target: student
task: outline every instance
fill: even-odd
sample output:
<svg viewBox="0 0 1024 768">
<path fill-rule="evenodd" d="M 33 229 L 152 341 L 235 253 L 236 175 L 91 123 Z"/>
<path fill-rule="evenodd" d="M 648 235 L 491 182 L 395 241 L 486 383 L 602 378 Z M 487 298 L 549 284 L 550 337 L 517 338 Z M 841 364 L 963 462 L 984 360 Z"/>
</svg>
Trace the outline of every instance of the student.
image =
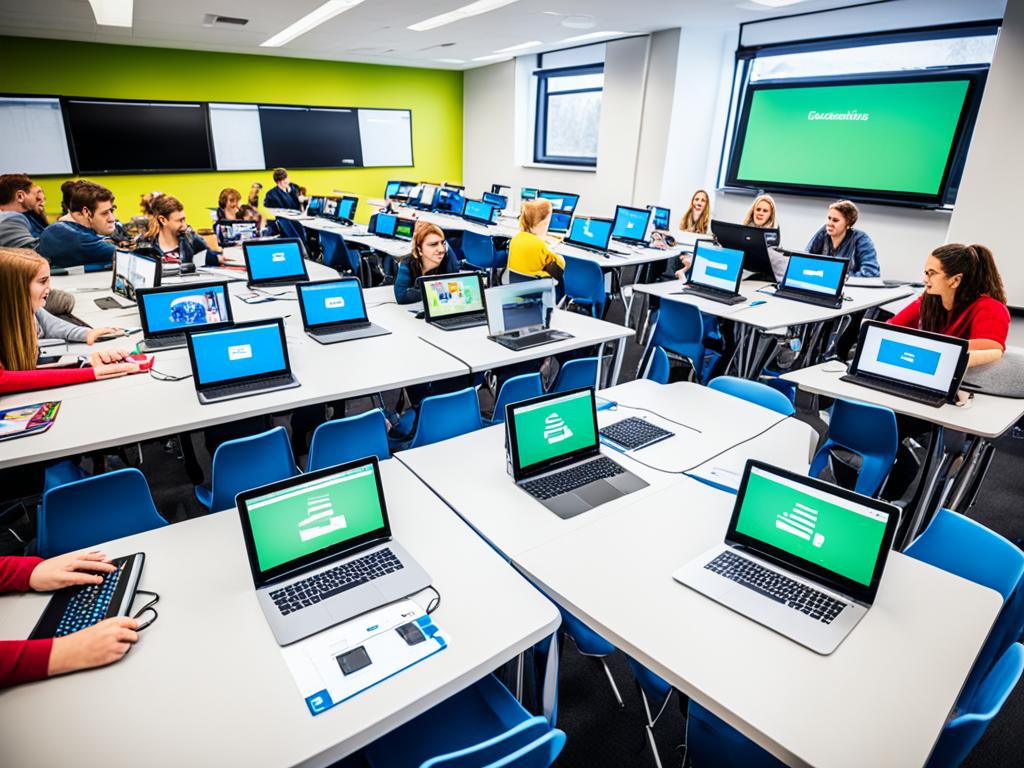
<svg viewBox="0 0 1024 768">
<path fill-rule="evenodd" d="M 39 198 L 45 199 L 41 187 L 24 174 L 0 174 L 0 247 L 23 248 L 36 248 L 42 229 L 39 225 L 35 212 L 40 207 Z"/>
<path fill-rule="evenodd" d="M 434 274 L 446 274 L 458 272 L 460 267 L 457 258 L 447 246 L 444 233 L 437 225 L 420 220 L 416 224 L 413 236 L 411 252 L 401 260 L 394 285 L 395 298 L 398 304 L 410 304 L 422 301 L 422 294 L 417 284 L 418 277 Z"/>
<path fill-rule="evenodd" d="M 94 264 L 111 265 L 116 248 L 109 238 L 117 225 L 113 192 L 95 182 L 79 181 L 72 187 L 69 205 L 71 221 L 61 220 L 47 227 L 41 236 L 36 250 L 50 262 L 52 266 L 62 268 Z"/>
<path fill-rule="evenodd" d="M 241 199 L 241 193 L 237 190 L 233 188 L 225 188 L 220 192 L 216 214 L 218 220 L 235 220 L 240 219 L 239 210 Z"/>
<path fill-rule="evenodd" d="M 519 274 L 554 278 L 560 282 L 565 268 L 565 259 L 548 248 L 543 237 L 547 235 L 552 215 L 552 205 L 550 200 L 544 198 L 523 202 L 520 218 L 520 231 L 510 240 L 508 266 L 511 271 Z"/>
<path fill-rule="evenodd" d="M 702 234 L 708 234 L 711 216 L 710 209 L 710 201 L 708 193 L 702 189 L 698 189 L 693 195 L 689 206 L 681 219 L 679 227 L 681 231 Z"/>
<path fill-rule="evenodd" d="M 969 367 L 992 362 L 1001 358 L 1005 350 L 1010 320 L 1003 283 L 990 249 L 982 245 L 967 245 L 955 243 L 939 246 L 927 257 L 924 272 L 925 290 L 917 299 L 888 321 L 895 325 L 917 328 L 969 340 Z"/>
<path fill-rule="evenodd" d="M 826 224 L 817 231 L 806 246 L 806 252 L 843 258 L 850 262 L 848 277 L 878 277 L 880 273 L 876 250 L 871 238 L 864 231 L 853 228 L 859 217 L 859 211 L 856 205 L 848 200 L 841 200 L 829 205 Z"/>
<path fill-rule="evenodd" d="M 753 226 L 763 228 L 778 228 L 777 220 L 776 205 L 774 199 L 769 195 L 763 194 L 756 197 L 747 212 L 742 223 L 744 226 Z"/>
<path fill-rule="evenodd" d="M 294 210 L 301 211 L 302 207 L 299 197 L 299 187 L 290 182 L 287 170 L 283 168 L 274 168 L 273 177 L 275 184 L 265 195 L 263 205 L 267 208 Z"/>
<path fill-rule="evenodd" d="M 0 641 L 0 688 L 53 676 L 106 665 L 118 661 L 138 639 L 138 621 L 128 617 L 113 617 L 101 621 L 85 629 L 57 638 L 15 641 Z M 0 592 L 52 591 L 71 586 L 103 583 L 101 574 L 114 572 L 115 567 L 103 552 L 93 551 L 65 554 L 45 560 L 37 557 L 0 557 Z"/>
<path fill-rule="evenodd" d="M 70 203 L 72 191 L 76 185 L 81 180 L 67 180 L 61 184 L 61 194 L 62 198 L 61 205 L 61 215 L 57 221 L 72 221 L 70 214 Z"/>
<path fill-rule="evenodd" d="M 142 197 L 143 208 L 149 219 L 149 226 L 138 244 L 151 246 L 160 252 L 164 261 L 186 263 L 192 263 L 196 255 L 205 252 L 205 266 L 219 266 L 221 262 L 219 253 L 209 249 L 205 240 L 187 225 L 182 203 L 174 196 L 158 193 L 153 193 Z"/>
</svg>

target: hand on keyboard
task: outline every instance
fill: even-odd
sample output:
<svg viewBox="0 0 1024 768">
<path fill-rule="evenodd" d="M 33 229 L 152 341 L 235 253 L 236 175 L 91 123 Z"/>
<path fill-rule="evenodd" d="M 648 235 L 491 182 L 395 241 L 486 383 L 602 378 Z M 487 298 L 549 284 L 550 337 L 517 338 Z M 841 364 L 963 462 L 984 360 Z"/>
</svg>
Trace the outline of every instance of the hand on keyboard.
<svg viewBox="0 0 1024 768">
<path fill-rule="evenodd" d="M 30 575 L 29 584 L 30 588 L 36 591 L 50 591 L 74 585 L 99 585 L 104 580 L 100 574 L 111 573 L 116 570 L 109 557 L 100 551 L 70 553 L 47 559 L 37 565 Z"/>
<path fill-rule="evenodd" d="M 50 676 L 107 665 L 120 660 L 138 639 L 137 629 L 138 621 L 127 617 L 112 617 L 80 631 L 53 640 L 48 665 L 48 675 Z"/>
</svg>

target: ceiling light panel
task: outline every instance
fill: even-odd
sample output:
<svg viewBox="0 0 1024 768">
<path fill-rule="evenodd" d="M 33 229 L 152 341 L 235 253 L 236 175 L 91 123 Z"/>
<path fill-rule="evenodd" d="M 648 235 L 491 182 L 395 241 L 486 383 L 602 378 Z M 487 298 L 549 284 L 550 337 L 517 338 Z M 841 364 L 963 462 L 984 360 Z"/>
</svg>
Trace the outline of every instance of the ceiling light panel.
<svg viewBox="0 0 1024 768">
<path fill-rule="evenodd" d="M 477 1 L 443 14 L 438 15 L 412 25 L 408 26 L 409 30 L 420 32 L 430 30 L 468 18 L 495 10 L 513 3 L 518 0 L 477 0 Z"/>
<path fill-rule="evenodd" d="M 283 30 L 262 43 L 260 47 L 280 47 L 342 13 L 361 4 L 365 0 L 330 0 Z"/>
<path fill-rule="evenodd" d="M 100 25 L 132 28 L 133 24 L 133 0 L 89 0 L 97 24 Z"/>
<path fill-rule="evenodd" d="M 498 54 L 509 53 L 528 49 L 543 45 L 542 41 L 530 41 L 496 50 L 495 53 Z"/>
</svg>

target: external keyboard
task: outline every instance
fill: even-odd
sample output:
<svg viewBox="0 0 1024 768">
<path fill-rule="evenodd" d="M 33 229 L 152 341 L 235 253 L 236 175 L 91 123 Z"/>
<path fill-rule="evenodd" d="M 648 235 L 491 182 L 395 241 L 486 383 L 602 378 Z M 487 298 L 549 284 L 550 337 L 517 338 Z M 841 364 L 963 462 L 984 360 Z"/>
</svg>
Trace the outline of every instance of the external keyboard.
<svg viewBox="0 0 1024 768">
<path fill-rule="evenodd" d="M 599 433 L 627 450 L 634 450 L 654 443 L 674 435 L 674 433 L 652 424 L 645 420 L 638 417 L 630 417 L 602 428 Z"/>
<path fill-rule="evenodd" d="M 282 614 L 286 615 L 322 601 L 377 578 L 402 569 L 404 565 L 388 547 L 298 581 L 270 593 L 271 598 Z"/>
<path fill-rule="evenodd" d="M 840 380 L 850 382 L 892 395 L 908 399 L 934 407 L 940 407 L 948 402 L 944 394 L 927 393 L 915 390 L 902 383 L 890 382 L 872 377 L 868 377 L 856 374 L 847 374 L 840 377 Z"/>
<path fill-rule="evenodd" d="M 203 390 L 205 395 L 210 399 L 218 399 L 261 392 L 265 390 L 269 390 L 292 383 L 294 379 L 290 376 L 278 376 L 259 379 L 233 384 L 228 384 Z"/>
<path fill-rule="evenodd" d="M 515 337 L 496 337 L 496 341 L 506 347 L 513 350 L 517 351 L 573 337 L 564 331 L 549 330 L 525 336 Z"/>
<path fill-rule="evenodd" d="M 61 637 L 91 626 L 108 617 L 108 612 L 120 578 L 126 567 L 126 562 L 121 562 L 116 571 L 105 575 L 102 583 L 98 585 L 87 585 L 74 595 L 68 603 L 58 623 L 54 637 Z"/>
<path fill-rule="evenodd" d="M 845 603 L 789 577 L 732 552 L 727 551 L 720 554 L 703 567 L 707 569 L 825 624 L 830 624 L 846 606 Z"/>
<path fill-rule="evenodd" d="M 531 480 L 522 483 L 521 487 L 537 499 L 549 499 L 575 490 L 597 480 L 610 478 L 620 474 L 625 471 L 620 465 L 606 457 L 602 456 L 585 463 L 571 467 L 565 470 Z"/>
</svg>

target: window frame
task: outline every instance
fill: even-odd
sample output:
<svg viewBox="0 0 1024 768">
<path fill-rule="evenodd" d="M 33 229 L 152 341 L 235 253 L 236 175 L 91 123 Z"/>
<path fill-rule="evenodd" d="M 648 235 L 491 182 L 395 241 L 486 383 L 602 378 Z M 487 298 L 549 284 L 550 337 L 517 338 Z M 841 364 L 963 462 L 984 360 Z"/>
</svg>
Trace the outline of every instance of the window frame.
<svg viewBox="0 0 1024 768">
<path fill-rule="evenodd" d="M 548 101 L 552 95 L 558 96 L 585 93 L 604 93 L 604 84 L 599 88 L 583 88 L 549 93 L 548 81 L 552 78 L 599 74 L 604 75 L 604 62 L 593 64 L 534 70 L 533 75 L 536 79 L 536 96 L 533 153 L 533 163 L 590 168 L 597 168 L 597 158 L 556 155 L 552 155 L 547 152 L 547 131 Z"/>
</svg>

